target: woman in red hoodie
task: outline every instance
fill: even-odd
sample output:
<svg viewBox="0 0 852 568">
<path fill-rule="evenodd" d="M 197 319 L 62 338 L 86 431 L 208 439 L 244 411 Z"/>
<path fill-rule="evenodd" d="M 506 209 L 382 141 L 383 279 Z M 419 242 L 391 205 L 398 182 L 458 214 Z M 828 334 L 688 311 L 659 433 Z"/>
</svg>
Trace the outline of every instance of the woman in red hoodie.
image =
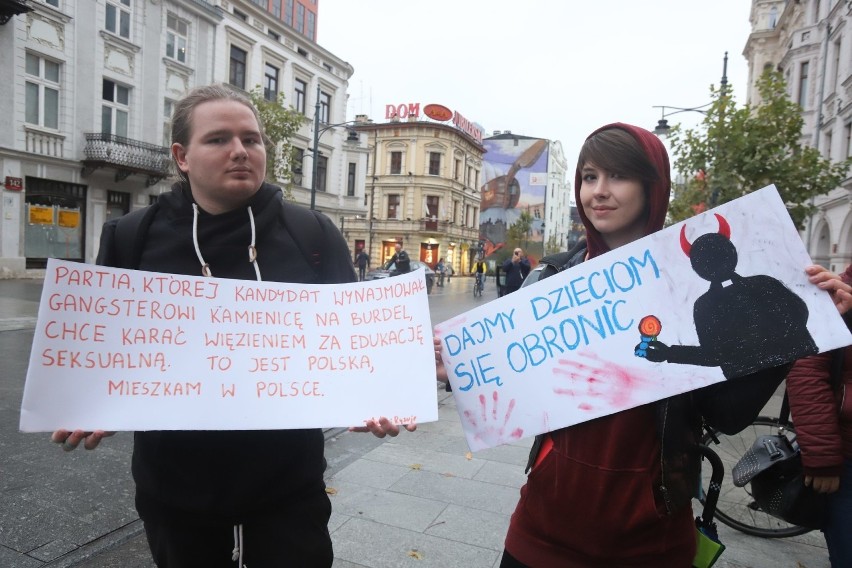
<svg viewBox="0 0 852 568">
<path fill-rule="evenodd" d="M 810 485 L 818 492 L 830 495 L 827 524 L 823 529 L 832 568 L 852 567 L 852 400 L 849 396 L 852 379 L 852 346 L 833 352 L 828 352 L 798 360 L 787 377 L 787 388 L 798 441 L 800 445 L 806 485 Z M 852 284 L 852 265 L 840 276 L 844 283 Z M 846 314 L 847 323 L 852 323 L 852 319 Z"/>
<path fill-rule="evenodd" d="M 538 437 L 531 456 L 532 469 L 508 528 L 502 568 L 538 567 L 690 567 L 695 554 L 696 537 L 691 498 L 697 491 L 701 461 L 696 446 L 700 438 L 702 418 L 726 432 L 735 432 L 746 426 L 782 381 L 786 367 L 764 371 L 746 381 L 734 380 L 569 427 Z M 575 196 L 586 233 L 586 243 L 553 263 L 554 273 L 661 230 L 666 216 L 671 187 L 669 159 L 662 143 L 650 131 L 618 122 L 599 129 L 587 138 L 579 157 L 575 180 Z"/>
</svg>

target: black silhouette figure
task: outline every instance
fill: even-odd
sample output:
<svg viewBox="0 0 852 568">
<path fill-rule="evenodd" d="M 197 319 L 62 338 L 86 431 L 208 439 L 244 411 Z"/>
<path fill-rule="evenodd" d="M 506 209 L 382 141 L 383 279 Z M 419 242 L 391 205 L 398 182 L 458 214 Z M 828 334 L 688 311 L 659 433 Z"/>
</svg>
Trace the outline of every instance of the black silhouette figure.
<svg viewBox="0 0 852 568">
<path fill-rule="evenodd" d="M 809 313 L 806 303 L 777 279 L 764 275 L 744 277 L 735 272 L 738 259 L 737 251 L 730 239 L 730 227 L 722 215 L 716 214 L 720 232 L 701 235 L 691 245 L 685 235 L 685 225 L 681 232 L 681 247 L 690 260 L 695 274 L 710 282 L 709 290 L 695 301 L 693 315 L 700 346 L 668 345 L 659 341 L 651 341 L 647 346 L 645 356 L 649 361 L 721 367 L 725 377 L 729 379 L 753 373 L 763 368 L 772 367 L 812 354 L 818 353 L 818 349 L 806 326 Z"/>
</svg>

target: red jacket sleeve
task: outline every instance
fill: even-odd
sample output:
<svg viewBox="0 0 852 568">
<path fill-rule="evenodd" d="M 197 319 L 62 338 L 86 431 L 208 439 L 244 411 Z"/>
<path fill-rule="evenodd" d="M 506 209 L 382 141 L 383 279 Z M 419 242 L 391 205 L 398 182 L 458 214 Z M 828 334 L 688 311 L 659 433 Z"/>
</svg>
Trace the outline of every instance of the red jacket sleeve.
<svg viewBox="0 0 852 568">
<path fill-rule="evenodd" d="M 832 356 L 832 351 L 797 360 L 787 377 L 787 387 L 793 421 L 798 441 L 801 448 L 805 474 L 816 476 L 835 476 L 841 474 L 843 458 L 837 401 L 832 388 L 830 375 Z"/>
</svg>

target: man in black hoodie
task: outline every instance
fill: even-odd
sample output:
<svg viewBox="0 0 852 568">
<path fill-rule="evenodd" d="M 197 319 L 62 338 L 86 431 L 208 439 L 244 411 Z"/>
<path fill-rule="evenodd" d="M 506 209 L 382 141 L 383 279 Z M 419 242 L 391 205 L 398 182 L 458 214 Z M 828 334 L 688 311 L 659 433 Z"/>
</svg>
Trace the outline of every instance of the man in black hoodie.
<svg viewBox="0 0 852 568">
<path fill-rule="evenodd" d="M 324 483 L 324 441 L 321 429 L 251 431 L 152 431 L 135 433 L 132 470 L 136 486 L 136 506 L 144 525 L 154 560 L 160 568 L 189 567 L 279 566 L 330 567 L 334 556 L 327 525 L 331 510 Z M 97 264 L 157 272 L 225 278 L 302 283 L 347 283 L 356 279 L 345 241 L 328 217 L 305 210 L 297 212 L 317 223 L 322 242 L 312 243 L 309 255 L 289 224 L 297 206 L 283 202 L 280 189 L 264 182 L 266 167 L 266 139 L 257 111 L 246 97 L 226 87 L 216 85 L 196 88 L 175 105 L 172 127 L 172 155 L 181 180 L 152 207 L 133 266 L 124 262 L 116 235 L 117 219 L 104 225 Z M 109 433 L 59 430 L 51 438 L 69 452 L 81 443 L 91 450 Z M 399 429 L 384 418 L 352 430 L 369 431 L 379 437 L 398 435 Z"/>
</svg>

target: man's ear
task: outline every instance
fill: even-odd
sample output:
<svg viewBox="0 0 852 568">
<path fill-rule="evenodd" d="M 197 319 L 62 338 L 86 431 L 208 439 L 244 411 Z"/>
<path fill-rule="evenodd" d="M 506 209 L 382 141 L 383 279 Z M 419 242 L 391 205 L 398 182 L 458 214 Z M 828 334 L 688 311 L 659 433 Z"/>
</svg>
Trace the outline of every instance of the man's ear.
<svg viewBox="0 0 852 568">
<path fill-rule="evenodd" d="M 171 151 L 172 155 L 180 170 L 185 173 L 188 172 L 188 165 L 186 159 L 186 151 L 183 145 L 179 143 L 173 143 L 171 146 Z"/>
</svg>

